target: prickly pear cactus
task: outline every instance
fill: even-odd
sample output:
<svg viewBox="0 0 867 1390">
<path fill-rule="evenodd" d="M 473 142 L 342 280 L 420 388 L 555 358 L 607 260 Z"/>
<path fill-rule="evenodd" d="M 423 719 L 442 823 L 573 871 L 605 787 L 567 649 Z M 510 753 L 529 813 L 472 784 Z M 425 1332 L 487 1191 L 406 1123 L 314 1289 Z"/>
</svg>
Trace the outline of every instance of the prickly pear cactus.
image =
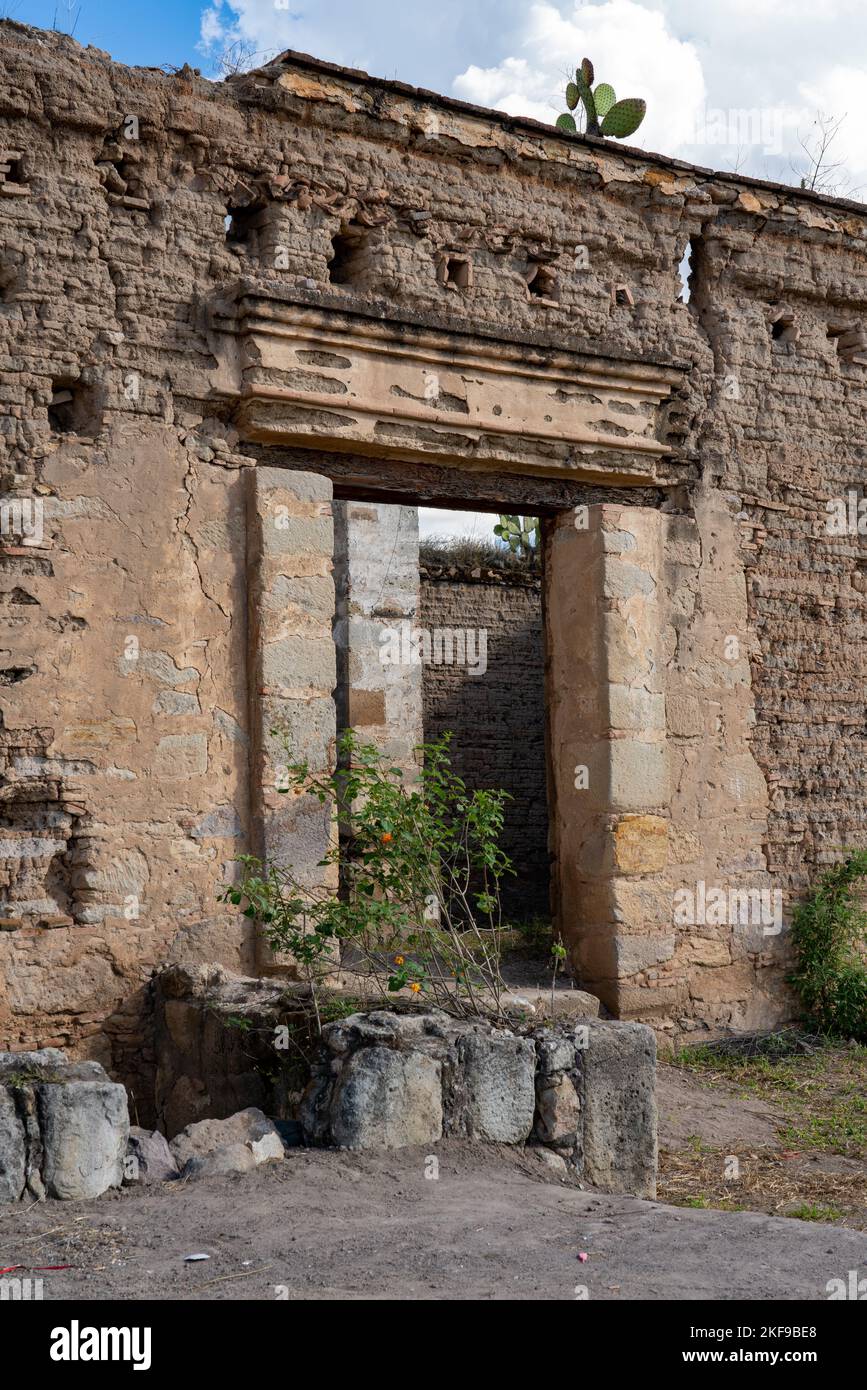
<svg viewBox="0 0 867 1390">
<path fill-rule="evenodd" d="M 590 83 L 592 79 L 592 67 L 586 59 L 576 73 L 576 80 L 575 84 L 586 112 L 586 127 L 587 133 L 598 134 L 599 130 L 597 112 L 594 98 Z M 588 69 L 590 73 L 589 82 L 587 76 Z"/>
<path fill-rule="evenodd" d="M 531 516 L 499 515 L 499 524 L 494 526 L 494 533 L 504 541 L 513 553 L 525 555 L 536 551 L 539 539 L 539 518 Z"/>
<path fill-rule="evenodd" d="M 594 69 L 591 61 L 585 57 L 576 72 L 574 82 L 568 82 L 566 88 L 566 103 L 569 110 L 557 118 L 556 127 L 577 134 L 578 126 L 572 113 L 581 101 L 586 114 L 585 130 L 587 134 L 621 139 L 633 134 L 646 114 L 646 104 L 643 99 L 631 98 L 617 101 L 613 87 L 607 83 L 600 83 L 593 89 Z"/>
<path fill-rule="evenodd" d="M 646 112 L 646 104 L 644 100 L 639 98 L 628 98 L 615 103 L 606 114 L 602 123 L 602 131 L 603 135 L 620 139 L 625 138 L 634 133 L 641 123 Z"/>
<path fill-rule="evenodd" d="M 594 93 L 594 100 L 598 117 L 603 119 L 616 102 L 616 96 L 614 88 L 609 84 L 601 83 L 596 86 Z"/>
</svg>

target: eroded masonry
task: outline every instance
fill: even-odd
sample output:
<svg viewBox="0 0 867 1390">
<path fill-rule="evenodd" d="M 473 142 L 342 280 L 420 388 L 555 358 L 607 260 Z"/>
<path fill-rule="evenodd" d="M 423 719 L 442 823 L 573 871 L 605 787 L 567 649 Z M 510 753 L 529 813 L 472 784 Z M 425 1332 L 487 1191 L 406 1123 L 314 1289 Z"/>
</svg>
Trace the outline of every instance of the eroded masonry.
<svg viewBox="0 0 867 1390">
<path fill-rule="evenodd" d="M 332 765 L 337 727 L 350 723 L 411 767 L 424 716 L 418 665 L 380 662 L 381 626 L 419 622 L 417 505 L 440 505 L 542 516 L 548 861 L 555 916 L 577 980 L 620 1018 L 650 1021 L 661 1035 L 761 1026 L 786 1016 L 786 924 L 792 903 L 819 866 L 864 840 L 866 544 L 856 525 L 829 527 L 828 501 L 843 499 L 856 520 L 863 476 L 867 301 L 866 209 L 564 133 L 294 55 L 215 86 L 192 71 L 129 69 L 66 38 L 4 22 L 0 118 L 0 456 L 2 460 L 3 766 L 0 842 L 0 1049 L 60 1045 L 104 1062 L 136 1088 L 152 1064 L 149 986 L 156 965 L 215 962 L 250 973 L 269 969 L 245 920 L 217 897 L 238 852 L 288 858 L 312 880 L 335 825 L 316 799 L 278 795 L 278 724 L 315 769 Z M 677 268 L 690 251 L 688 302 Z"/>
</svg>

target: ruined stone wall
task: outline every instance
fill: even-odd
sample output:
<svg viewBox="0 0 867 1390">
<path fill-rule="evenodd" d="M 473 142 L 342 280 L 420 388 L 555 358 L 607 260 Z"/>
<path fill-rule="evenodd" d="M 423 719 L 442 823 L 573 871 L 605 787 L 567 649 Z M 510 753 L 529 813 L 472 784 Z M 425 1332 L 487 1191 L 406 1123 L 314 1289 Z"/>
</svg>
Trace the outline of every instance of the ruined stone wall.
<svg viewBox="0 0 867 1390">
<path fill-rule="evenodd" d="M 424 734 L 428 742 L 451 730 L 452 767 L 472 788 L 500 788 L 509 794 L 500 844 L 512 861 L 516 877 L 504 880 L 503 899 L 507 913 L 517 918 L 548 917 L 550 881 L 545 751 L 544 650 L 541 608 L 541 577 L 536 573 L 456 572 L 437 565 L 422 568 L 420 624 L 428 633 L 450 631 L 484 637 L 484 647 L 463 648 L 473 662 L 427 662 L 423 668 Z M 456 641 L 453 654 L 460 656 Z"/>
<path fill-rule="evenodd" d="M 123 67 L 67 38 L 4 22 L 0 115 L 0 486 L 4 497 L 43 504 L 42 534 L 2 534 L 4 820 L 0 837 L 0 1046 L 61 1044 L 107 1056 L 130 1079 L 150 1065 L 142 1004 L 153 965 L 178 955 L 250 968 L 249 928 L 215 898 L 233 854 L 248 847 L 252 809 L 247 623 L 249 518 L 242 475 L 256 460 L 239 433 L 244 350 L 218 323 L 243 317 L 243 293 L 365 309 L 372 320 L 399 317 L 688 366 L 686 383 L 667 410 L 667 437 L 682 478 L 663 503 L 673 550 L 659 561 L 665 589 L 672 799 L 648 837 L 673 877 L 769 871 L 789 896 L 845 844 L 864 844 L 865 567 L 863 538 L 826 534 L 824 503 L 859 482 L 863 468 L 867 216 L 863 208 L 598 143 L 294 58 L 214 86 L 188 68 L 173 74 Z M 780 962 L 696 955 L 685 933 L 684 965 L 668 996 L 636 956 L 630 1011 L 670 1030 L 691 1017 L 715 1026 L 752 1016 Z M 314 387 L 331 435 L 353 423 L 327 353 L 305 348 L 291 368 L 262 367 L 275 390 Z M 418 456 L 437 441 L 435 429 L 384 423 L 374 433 L 383 448 Z M 744 815 L 742 767 L 755 757 L 764 784 Z M 676 268 L 693 238 L 692 298 L 683 304 Z M 298 570 L 288 579 L 295 620 L 303 626 L 305 590 Z M 469 409 L 460 391 L 447 392 L 439 408 L 460 423 Z M 552 439 L 551 468 L 575 465 Z M 639 913 L 632 923 L 658 937 L 658 922 Z M 301 424 L 290 405 L 281 417 L 288 436 Z M 763 1017 L 786 1010 L 776 986 Z"/>
</svg>

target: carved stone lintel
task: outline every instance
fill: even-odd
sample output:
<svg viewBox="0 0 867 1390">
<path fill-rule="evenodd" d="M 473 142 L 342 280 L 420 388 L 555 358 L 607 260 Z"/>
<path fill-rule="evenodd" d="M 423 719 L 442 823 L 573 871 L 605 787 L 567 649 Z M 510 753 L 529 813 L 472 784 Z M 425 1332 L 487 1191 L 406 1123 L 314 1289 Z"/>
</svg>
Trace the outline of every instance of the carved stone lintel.
<svg viewBox="0 0 867 1390">
<path fill-rule="evenodd" d="M 214 330 L 237 338 L 237 351 L 226 351 L 238 364 L 238 427 L 246 440 L 442 463 L 453 467 L 579 479 L 615 486 L 664 486 L 676 480 L 664 407 L 683 377 L 684 366 L 618 358 L 425 323 L 383 317 L 350 309 L 242 293 L 238 301 L 215 315 Z"/>
</svg>

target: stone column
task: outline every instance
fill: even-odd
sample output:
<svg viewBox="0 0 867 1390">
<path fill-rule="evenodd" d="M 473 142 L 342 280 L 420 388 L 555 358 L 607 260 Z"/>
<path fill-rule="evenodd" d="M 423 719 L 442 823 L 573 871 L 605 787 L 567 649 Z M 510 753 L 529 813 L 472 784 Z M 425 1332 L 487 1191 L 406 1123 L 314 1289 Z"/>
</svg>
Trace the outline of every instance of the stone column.
<svg viewBox="0 0 867 1390">
<path fill-rule="evenodd" d="M 288 762 L 308 760 L 312 772 L 330 771 L 334 767 L 336 722 L 334 698 L 336 671 L 332 629 L 334 616 L 332 486 L 329 479 L 316 474 L 260 467 L 250 471 L 248 561 L 250 694 L 251 698 L 251 776 L 255 851 L 269 864 L 290 864 L 302 884 L 337 888 L 336 867 L 319 868 L 319 862 L 337 835 L 333 808 L 311 795 L 282 794 L 277 790 Z M 265 968 L 276 964 L 267 948 L 263 943 L 259 962 Z"/>
<path fill-rule="evenodd" d="M 628 977 L 673 954 L 670 889 L 658 877 L 667 865 L 670 796 L 665 713 L 661 575 L 664 518 L 656 510 L 607 504 L 563 514 L 549 530 L 545 554 L 547 669 L 552 806 L 551 845 L 554 856 L 554 904 L 557 924 L 579 979 L 618 1014 L 629 1016 Z"/>
<path fill-rule="evenodd" d="M 410 635 L 419 618 L 419 552 L 417 508 L 370 502 L 335 502 L 335 576 L 337 595 L 337 622 L 335 630 L 339 679 L 337 703 L 338 728 L 353 727 L 362 741 L 375 745 L 411 782 L 418 767 L 417 747 L 423 741 L 422 664 L 410 661 Z"/>
</svg>

